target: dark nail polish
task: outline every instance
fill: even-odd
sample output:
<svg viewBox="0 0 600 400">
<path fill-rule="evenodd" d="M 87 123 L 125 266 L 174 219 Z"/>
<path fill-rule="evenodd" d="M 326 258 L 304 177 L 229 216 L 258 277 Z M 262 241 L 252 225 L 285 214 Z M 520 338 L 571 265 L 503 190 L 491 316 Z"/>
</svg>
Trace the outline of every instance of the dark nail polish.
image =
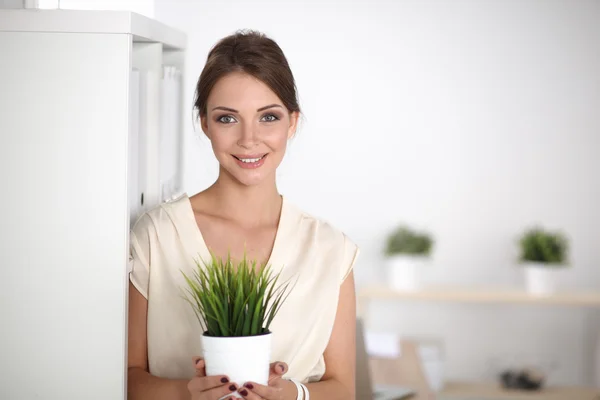
<svg viewBox="0 0 600 400">
<path fill-rule="evenodd" d="M 201 359 L 197 359 L 195 363 L 196 364 L 198 364 L 199 363 Z"/>
<path fill-rule="evenodd" d="M 283 372 L 285 368 L 283 364 L 279 364 L 279 368 L 281 372 Z"/>
<path fill-rule="evenodd" d="M 235 391 L 236 389 L 235 385 L 231 385 L 230 387 L 229 385 L 229 390 L 231 391 Z"/>
<path fill-rule="evenodd" d="M 221 377 L 221 382 L 224 383 L 225 383 L 229 382 L 228 378 L 224 377 L 222 379 Z"/>
<path fill-rule="evenodd" d="M 243 396 L 247 396 L 248 394 L 248 392 L 244 389 L 245 390 L 241 390 L 239 393 Z"/>
<path fill-rule="evenodd" d="M 246 385 L 245 383 L 245 387 L 247 387 L 249 389 L 253 389 L 253 385 L 251 383 L 247 383 Z"/>
</svg>

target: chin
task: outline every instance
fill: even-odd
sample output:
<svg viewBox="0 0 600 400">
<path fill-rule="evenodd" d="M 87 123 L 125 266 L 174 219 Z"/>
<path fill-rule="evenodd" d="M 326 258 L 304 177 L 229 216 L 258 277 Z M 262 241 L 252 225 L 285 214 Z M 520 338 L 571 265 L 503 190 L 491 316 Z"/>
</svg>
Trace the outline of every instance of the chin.
<svg viewBox="0 0 600 400">
<path fill-rule="evenodd" d="M 259 186 L 263 184 L 267 181 L 267 178 L 261 175 L 262 176 L 245 176 L 242 174 L 236 174 L 232 175 L 232 176 L 236 182 L 237 181 L 240 185 L 248 187 L 254 187 Z"/>
<path fill-rule="evenodd" d="M 242 186 L 252 187 L 261 185 L 268 180 L 269 174 L 264 171 L 248 171 L 240 170 L 235 166 L 231 167 L 227 167 L 226 170 L 231 180 Z"/>
<path fill-rule="evenodd" d="M 237 179 L 238 183 L 243 186 L 248 187 L 256 187 L 260 186 L 264 183 L 264 179 L 259 180 Z"/>
</svg>

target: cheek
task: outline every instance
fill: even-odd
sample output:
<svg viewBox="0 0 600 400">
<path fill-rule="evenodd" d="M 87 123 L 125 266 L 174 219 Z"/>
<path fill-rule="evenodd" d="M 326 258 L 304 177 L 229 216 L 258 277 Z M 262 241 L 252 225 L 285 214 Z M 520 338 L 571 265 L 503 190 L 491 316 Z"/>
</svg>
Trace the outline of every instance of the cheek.
<svg viewBox="0 0 600 400">
<path fill-rule="evenodd" d="M 265 141 L 272 149 L 277 150 L 285 149 L 287 145 L 288 137 L 288 131 L 286 127 L 278 127 L 269 129 L 265 131 L 263 136 Z"/>
<path fill-rule="evenodd" d="M 230 150 L 232 146 L 236 145 L 237 139 L 237 135 L 234 128 L 230 127 L 231 128 L 227 128 L 215 129 L 211 130 L 211 143 L 214 150 L 218 152 Z"/>
</svg>

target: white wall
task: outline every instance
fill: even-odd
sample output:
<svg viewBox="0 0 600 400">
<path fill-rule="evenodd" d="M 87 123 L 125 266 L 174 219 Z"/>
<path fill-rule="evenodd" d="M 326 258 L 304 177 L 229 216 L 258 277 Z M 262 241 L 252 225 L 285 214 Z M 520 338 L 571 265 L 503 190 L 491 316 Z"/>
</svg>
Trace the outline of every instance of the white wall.
<svg viewBox="0 0 600 400">
<path fill-rule="evenodd" d="M 299 1 L 208 1 L 156 0 L 155 17 L 189 33 L 187 89 L 186 190 L 193 194 L 213 182 L 218 169 L 208 142 L 191 122 L 194 86 L 210 47 L 220 38 L 240 28 L 255 28 L 274 36 L 286 53 L 296 76 L 306 120 L 280 172 L 280 189 L 304 209 L 326 218 L 345 230 L 363 249 L 356 271 L 359 285 L 382 279 L 381 248 L 386 232 L 401 220 L 434 232 L 437 243 L 429 282 L 492 285 L 521 285 L 521 276 L 514 264 L 516 238 L 523 228 L 537 222 L 567 231 L 571 236 L 573 269 L 564 274 L 564 287 L 600 287 L 600 206 L 600 119 L 600 3 L 594 0 L 532 1 Z M 373 307 L 373 329 L 410 333 L 441 335 L 446 340 L 449 379 L 486 379 L 492 376 L 493 359 L 522 355 L 556 363 L 550 382 L 560 384 L 592 383 L 590 346 L 594 337 L 592 313 L 584 310 L 532 308 L 513 306 L 479 306 L 399 304 L 391 307 Z"/>
</svg>

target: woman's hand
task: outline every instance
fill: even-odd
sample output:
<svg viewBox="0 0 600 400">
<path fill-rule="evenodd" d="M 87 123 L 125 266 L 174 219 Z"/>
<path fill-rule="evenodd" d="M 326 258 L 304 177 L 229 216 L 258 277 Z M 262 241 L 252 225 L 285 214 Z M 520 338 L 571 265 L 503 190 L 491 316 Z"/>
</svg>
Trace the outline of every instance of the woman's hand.
<svg viewBox="0 0 600 400">
<path fill-rule="evenodd" d="M 258 384 L 254 382 L 248 382 L 244 384 L 244 386 L 238 389 L 238 393 L 242 395 L 244 399 L 249 400 L 295 400 L 297 397 L 297 391 L 296 387 L 293 383 L 282 378 L 282 377 L 287 371 L 287 364 L 279 362 L 271 364 L 268 386 Z"/>
<path fill-rule="evenodd" d="M 191 395 L 192 400 L 218 400 L 236 391 L 238 387 L 235 383 L 231 383 L 228 377 L 223 375 L 211 376 L 206 376 L 204 359 L 198 358 L 195 361 L 196 376 L 189 381 L 188 385 L 188 389 Z"/>
<path fill-rule="evenodd" d="M 240 388 L 234 383 L 230 383 L 228 377 L 222 375 L 207 377 L 205 370 L 205 361 L 201 358 L 194 358 L 196 372 L 196 376 L 188 383 L 188 389 L 192 396 L 192 400 L 218 400 L 229 394 L 231 394 L 237 390 L 245 399 L 252 400 L 284 400 L 296 398 L 296 389 L 294 384 L 283 379 L 282 376 L 286 373 L 288 368 L 286 363 L 280 362 L 271 363 L 268 381 L 268 386 L 261 385 L 251 382 L 246 383 L 245 387 Z M 292 397 L 285 393 L 291 393 Z"/>
</svg>

